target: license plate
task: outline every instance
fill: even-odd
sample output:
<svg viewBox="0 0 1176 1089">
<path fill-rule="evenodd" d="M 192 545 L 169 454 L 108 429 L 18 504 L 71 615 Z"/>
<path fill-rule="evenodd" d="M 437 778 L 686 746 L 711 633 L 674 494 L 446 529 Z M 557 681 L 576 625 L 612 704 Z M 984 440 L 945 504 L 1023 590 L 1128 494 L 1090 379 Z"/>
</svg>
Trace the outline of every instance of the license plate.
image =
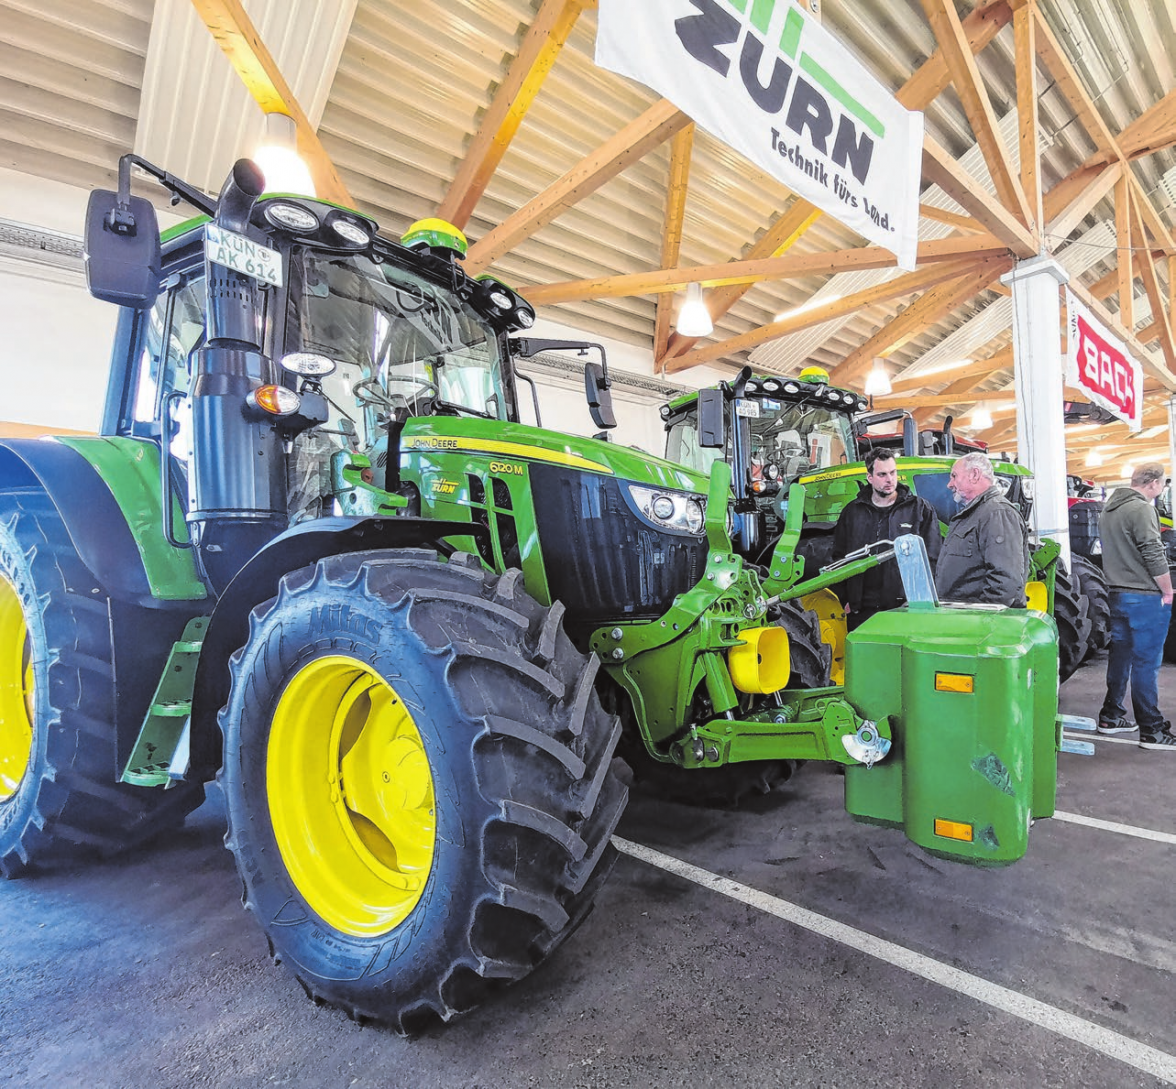
<svg viewBox="0 0 1176 1089">
<path fill-rule="evenodd" d="M 211 261 L 265 283 L 280 287 L 283 281 L 281 256 L 277 251 L 261 245 L 243 236 L 209 223 L 206 228 L 206 257 Z"/>
<path fill-rule="evenodd" d="M 735 401 L 735 412 L 737 416 L 752 418 L 758 418 L 761 414 L 758 402 L 751 400 L 741 400 Z"/>
</svg>

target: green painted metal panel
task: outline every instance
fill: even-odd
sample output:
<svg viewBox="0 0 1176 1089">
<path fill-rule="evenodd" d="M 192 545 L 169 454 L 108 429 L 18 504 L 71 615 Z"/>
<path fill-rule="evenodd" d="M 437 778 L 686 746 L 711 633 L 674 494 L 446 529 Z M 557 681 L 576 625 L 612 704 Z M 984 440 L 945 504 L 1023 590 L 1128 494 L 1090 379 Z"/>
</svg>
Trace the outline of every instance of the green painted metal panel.
<svg viewBox="0 0 1176 1089">
<path fill-rule="evenodd" d="M 153 596 L 162 600 L 201 600 L 208 595 L 197 573 L 192 551 L 169 545 L 162 531 L 159 450 L 155 444 L 146 440 L 116 437 L 58 437 L 58 441 L 74 450 L 89 462 L 110 490 L 124 515 L 139 552 Z M 173 498 L 173 522 L 177 538 L 183 540 L 186 534 L 183 512 Z"/>
</svg>

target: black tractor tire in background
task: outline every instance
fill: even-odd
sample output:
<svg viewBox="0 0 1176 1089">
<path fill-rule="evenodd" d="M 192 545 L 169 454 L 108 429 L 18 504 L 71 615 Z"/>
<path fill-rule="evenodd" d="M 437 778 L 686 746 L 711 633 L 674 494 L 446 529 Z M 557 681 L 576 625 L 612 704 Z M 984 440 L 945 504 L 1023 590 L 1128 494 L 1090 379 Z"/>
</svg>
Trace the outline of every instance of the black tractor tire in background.
<svg viewBox="0 0 1176 1089">
<path fill-rule="evenodd" d="M 603 711 L 594 688 L 599 661 L 576 650 L 562 629 L 562 606 L 543 607 L 525 593 L 521 572 L 487 573 L 472 556 L 460 554 L 443 563 L 432 551 L 408 550 L 335 556 L 284 576 L 277 596 L 252 611 L 249 642 L 231 658 L 231 698 L 220 714 L 226 753 L 220 777 L 230 820 L 226 839 L 243 882 L 245 907 L 258 917 L 276 961 L 287 963 L 312 999 L 339 1007 L 354 1019 L 378 1021 L 408 1035 L 473 1008 L 495 991 L 527 975 L 582 923 L 617 856 L 610 838 L 627 801 L 623 764 L 613 759 L 621 723 Z M 392 878 L 376 889 L 394 908 L 371 921 L 362 915 L 371 901 L 352 895 L 352 876 L 366 878 L 368 865 Z M 398 870 L 423 846 L 412 896 L 398 901 Z M 308 689 L 300 679 L 319 675 L 344 677 L 339 688 Z M 283 761 L 298 737 L 307 737 L 308 761 Z M 316 704 L 284 699 L 290 691 L 324 692 Z M 348 670 L 375 694 L 356 702 Z M 344 846 L 302 857 L 302 842 Z M 305 817 L 288 836 L 283 814 Z M 387 707 L 401 716 L 389 730 Z"/>
<path fill-rule="evenodd" d="M 1088 645 L 1087 658 L 1104 649 L 1110 644 L 1109 594 L 1105 578 L 1101 569 L 1087 558 L 1075 555 L 1073 559 L 1074 574 L 1079 591 L 1088 599 L 1088 618 L 1092 621 Z"/>
<path fill-rule="evenodd" d="M 779 603 L 770 615 L 774 622 L 785 629 L 788 635 L 791 664 L 791 674 L 787 688 L 819 688 L 831 685 L 831 648 L 821 640 L 820 621 L 813 611 L 804 607 L 797 599 Z"/>
<path fill-rule="evenodd" d="M 1087 657 L 1092 625 L 1088 614 L 1089 606 L 1087 597 L 1079 591 L 1060 559 L 1057 563 L 1055 578 L 1053 617 L 1058 629 L 1059 673 L 1060 683 L 1068 680 Z"/>
<path fill-rule="evenodd" d="M 73 864 L 123 851 L 176 826 L 204 800 L 203 784 L 180 783 L 169 789 L 141 787 L 115 782 L 117 760 L 113 658 L 107 598 L 79 557 L 54 506 L 45 493 L 32 489 L 0 494 L 0 592 L 10 608 L 1 630 L 6 640 L 23 627 L 23 650 L 9 642 L 0 647 L 0 685 L 6 685 L 11 698 L 14 682 L 24 688 L 26 717 L 15 714 L 0 723 L 0 752 L 15 769 L 21 750 L 27 749 L 27 762 L 21 771 L 0 780 L 0 874 L 10 878 L 30 869 Z M 10 698 L 3 706 L 20 710 L 20 700 Z M 18 602 L 23 621 L 14 611 Z"/>
</svg>

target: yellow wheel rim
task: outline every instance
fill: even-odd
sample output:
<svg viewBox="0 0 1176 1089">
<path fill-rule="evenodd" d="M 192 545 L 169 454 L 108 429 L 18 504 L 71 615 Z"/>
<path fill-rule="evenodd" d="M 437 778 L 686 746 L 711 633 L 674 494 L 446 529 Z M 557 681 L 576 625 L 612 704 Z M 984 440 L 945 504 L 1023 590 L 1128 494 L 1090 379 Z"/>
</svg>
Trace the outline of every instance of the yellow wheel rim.
<svg viewBox="0 0 1176 1089">
<path fill-rule="evenodd" d="M 15 794 L 27 770 L 31 756 L 33 740 L 34 689 L 32 654 L 23 610 L 19 596 L 10 582 L 0 576 L 0 803 L 7 801 Z"/>
<path fill-rule="evenodd" d="M 394 690 L 376 671 L 350 657 L 334 656 L 313 660 L 292 678 L 277 704 L 268 741 L 266 784 L 270 814 L 279 850 L 290 876 L 308 905 L 334 929 L 355 936 L 381 935 L 401 923 L 418 903 L 427 882 L 435 853 L 435 793 L 428 755 L 412 715 Z"/>
</svg>

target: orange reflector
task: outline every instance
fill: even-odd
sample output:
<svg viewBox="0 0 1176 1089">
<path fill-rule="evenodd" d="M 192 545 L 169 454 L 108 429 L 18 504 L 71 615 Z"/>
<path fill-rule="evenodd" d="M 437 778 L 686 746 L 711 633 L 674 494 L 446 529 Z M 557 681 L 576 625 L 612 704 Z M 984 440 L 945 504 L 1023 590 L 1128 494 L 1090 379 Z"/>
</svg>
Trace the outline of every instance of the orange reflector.
<svg viewBox="0 0 1176 1089">
<path fill-rule="evenodd" d="M 974 693 L 974 676 L 966 675 L 936 672 L 935 677 L 935 690 L 946 692 Z"/>
<path fill-rule="evenodd" d="M 973 826 L 969 824 L 936 818 L 934 822 L 934 830 L 936 836 L 969 842 L 973 842 Z"/>
<path fill-rule="evenodd" d="M 284 387 L 277 385 L 263 385 L 251 392 L 247 399 L 251 404 L 272 415 L 284 416 L 294 413 L 300 406 L 300 399 L 296 393 Z"/>
</svg>

